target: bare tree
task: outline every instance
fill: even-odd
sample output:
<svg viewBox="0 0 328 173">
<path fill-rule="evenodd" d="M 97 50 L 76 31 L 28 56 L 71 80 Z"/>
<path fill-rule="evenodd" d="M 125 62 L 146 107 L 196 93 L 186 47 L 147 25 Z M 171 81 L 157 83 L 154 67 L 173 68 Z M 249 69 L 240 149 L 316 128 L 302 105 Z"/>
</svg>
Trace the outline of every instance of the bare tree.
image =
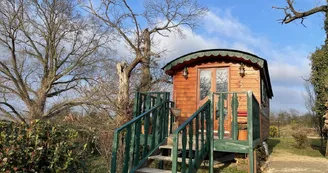
<svg viewBox="0 0 328 173">
<path fill-rule="evenodd" d="M 119 115 L 128 115 L 129 87 L 130 89 L 129 82 L 132 71 L 141 63 L 141 74 L 139 91 L 149 91 L 152 83 L 152 76 L 150 70 L 151 61 L 155 58 L 159 58 L 162 51 L 155 52 L 153 43 L 154 35 L 158 34 L 164 37 L 168 37 L 168 32 L 182 33 L 180 27 L 181 26 L 187 26 L 193 29 L 197 26 L 199 19 L 205 15 L 208 9 L 200 6 L 196 0 L 146 0 L 144 1 L 142 10 L 133 9 L 131 5 L 125 0 L 102 0 L 99 6 L 95 7 L 91 0 L 88 1 L 90 2 L 84 5 L 85 9 L 99 19 L 110 28 L 114 29 L 121 40 L 123 40 L 132 53 L 133 57 L 131 61 L 122 61 L 118 63 L 116 67 L 119 78 L 118 105 L 120 105 L 119 111 Z"/>
<path fill-rule="evenodd" d="M 76 106 L 86 104 L 90 105 L 95 103 L 87 98 L 77 95 L 74 91 L 80 85 L 86 85 L 92 74 L 98 61 L 97 50 L 102 44 L 100 31 L 98 25 L 90 20 L 87 20 L 78 13 L 76 1 L 67 0 L 37 0 L 33 1 L 17 0 L 2 0 L 0 3 L 0 43 L 2 52 L 0 58 L 0 90 L 1 94 L 0 101 L 0 115 L 4 118 L 16 121 L 27 122 L 32 119 L 39 119 L 52 117 L 61 111 Z M 60 98 L 67 96 L 65 100 Z"/>
<path fill-rule="evenodd" d="M 313 86 L 309 80 L 306 80 L 304 84 L 305 90 L 304 96 L 305 100 L 305 106 L 308 111 L 308 112 L 311 117 L 313 124 L 313 125 L 316 129 L 319 135 L 320 133 L 320 129 L 318 121 L 318 117 L 315 112 L 315 108 L 316 96 L 314 91 Z"/>
</svg>

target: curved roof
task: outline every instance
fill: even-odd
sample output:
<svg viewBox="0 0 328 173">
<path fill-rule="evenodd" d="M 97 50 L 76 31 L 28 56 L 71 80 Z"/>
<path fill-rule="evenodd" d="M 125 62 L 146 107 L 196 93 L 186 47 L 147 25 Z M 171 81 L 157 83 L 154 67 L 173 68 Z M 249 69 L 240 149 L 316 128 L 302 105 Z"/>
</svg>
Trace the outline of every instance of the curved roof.
<svg viewBox="0 0 328 173">
<path fill-rule="evenodd" d="M 224 57 L 226 59 L 247 62 L 257 66 L 260 67 L 262 73 L 269 89 L 269 91 L 270 99 L 273 95 L 272 88 L 269 74 L 268 69 L 267 61 L 266 60 L 255 55 L 247 52 L 237 50 L 229 49 L 210 49 L 206 50 L 202 50 L 195 52 L 190 53 L 179 57 L 166 64 L 162 69 L 164 70 L 166 74 L 173 75 L 176 70 L 181 68 L 181 67 L 194 62 L 205 61 L 213 60 L 213 57 L 217 57 L 220 58 Z"/>
</svg>

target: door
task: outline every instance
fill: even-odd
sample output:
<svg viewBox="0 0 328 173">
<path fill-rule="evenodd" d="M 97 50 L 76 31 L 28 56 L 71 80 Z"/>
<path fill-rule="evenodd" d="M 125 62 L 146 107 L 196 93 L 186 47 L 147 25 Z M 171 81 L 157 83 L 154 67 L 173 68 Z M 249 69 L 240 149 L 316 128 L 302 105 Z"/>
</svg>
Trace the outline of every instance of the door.
<svg viewBox="0 0 328 173">
<path fill-rule="evenodd" d="M 208 94 L 211 92 L 228 92 L 229 90 L 229 68 L 227 67 L 222 67 L 218 68 L 200 68 L 198 74 L 199 79 L 198 82 L 198 100 L 197 104 L 198 108 L 204 104 L 208 99 Z M 216 119 L 216 112 L 218 99 L 217 94 L 214 98 L 214 114 L 213 112 L 214 118 L 214 130 L 217 131 L 218 129 L 218 119 Z M 231 120 L 230 116 L 226 116 L 225 119 L 225 131 L 230 131 L 230 124 Z M 228 107 L 229 100 L 227 97 L 225 103 L 225 107 Z M 224 94 L 225 97 L 228 94 Z"/>
</svg>

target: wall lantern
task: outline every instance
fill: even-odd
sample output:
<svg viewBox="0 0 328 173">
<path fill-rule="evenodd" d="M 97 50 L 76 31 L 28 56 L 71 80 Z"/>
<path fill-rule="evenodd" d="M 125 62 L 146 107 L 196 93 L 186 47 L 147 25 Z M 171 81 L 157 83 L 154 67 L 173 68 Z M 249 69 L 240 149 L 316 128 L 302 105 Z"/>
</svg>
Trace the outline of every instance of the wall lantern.
<svg viewBox="0 0 328 173">
<path fill-rule="evenodd" d="M 182 77 L 183 76 L 186 80 L 188 77 L 188 70 L 186 66 L 183 71 Z"/>
<path fill-rule="evenodd" d="M 239 68 L 240 72 L 239 73 L 241 77 L 244 77 L 245 75 L 245 68 L 243 63 L 241 63 Z"/>
</svg>

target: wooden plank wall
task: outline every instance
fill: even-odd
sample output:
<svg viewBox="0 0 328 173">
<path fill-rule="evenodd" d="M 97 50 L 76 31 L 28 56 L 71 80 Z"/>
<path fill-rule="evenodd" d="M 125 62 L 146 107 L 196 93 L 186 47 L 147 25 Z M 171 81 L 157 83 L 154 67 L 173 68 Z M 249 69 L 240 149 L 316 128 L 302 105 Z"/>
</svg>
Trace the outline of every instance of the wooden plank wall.
<svg viewBox="0 0 328 173">
<path fill-rule="evenodd" d="M 198 93 L 197 85 L 198 81 L 197 77 L 199 69 L 203 68 L 216 67 L 229 67 L 229 92 L 241 92 L 251 90 L 253 91 L 256 98 L 261 105 L 260 78 L 260 72 L 258 68 L 255 68 L 245 64 L 245 73 L 246 75 L 242 78 L 239 73 L 239 69 L 240 65 L 238 63 L 216 62 L 197 64 L 193 66 L 188 67 L 188 77 L 186 80 L 182 75 L 182 70 L 177 72 L 173 77 L 173 99 L 175 102 L 177 107 L 182 110 L 180 124 L 190 116 L 197 110 Z M 247 109 L 246 95 L 238 95 L 239 106 L 239 110 L 243 111 Z M 268 121 L 261 119 L 261 123 L 266 124 L 260 128 L 262 129 L 268 129 L 267 127 Z M 244 121 L 248 119 L 242 117 L 237 119 L 239 121 Z"/>
</svg>

